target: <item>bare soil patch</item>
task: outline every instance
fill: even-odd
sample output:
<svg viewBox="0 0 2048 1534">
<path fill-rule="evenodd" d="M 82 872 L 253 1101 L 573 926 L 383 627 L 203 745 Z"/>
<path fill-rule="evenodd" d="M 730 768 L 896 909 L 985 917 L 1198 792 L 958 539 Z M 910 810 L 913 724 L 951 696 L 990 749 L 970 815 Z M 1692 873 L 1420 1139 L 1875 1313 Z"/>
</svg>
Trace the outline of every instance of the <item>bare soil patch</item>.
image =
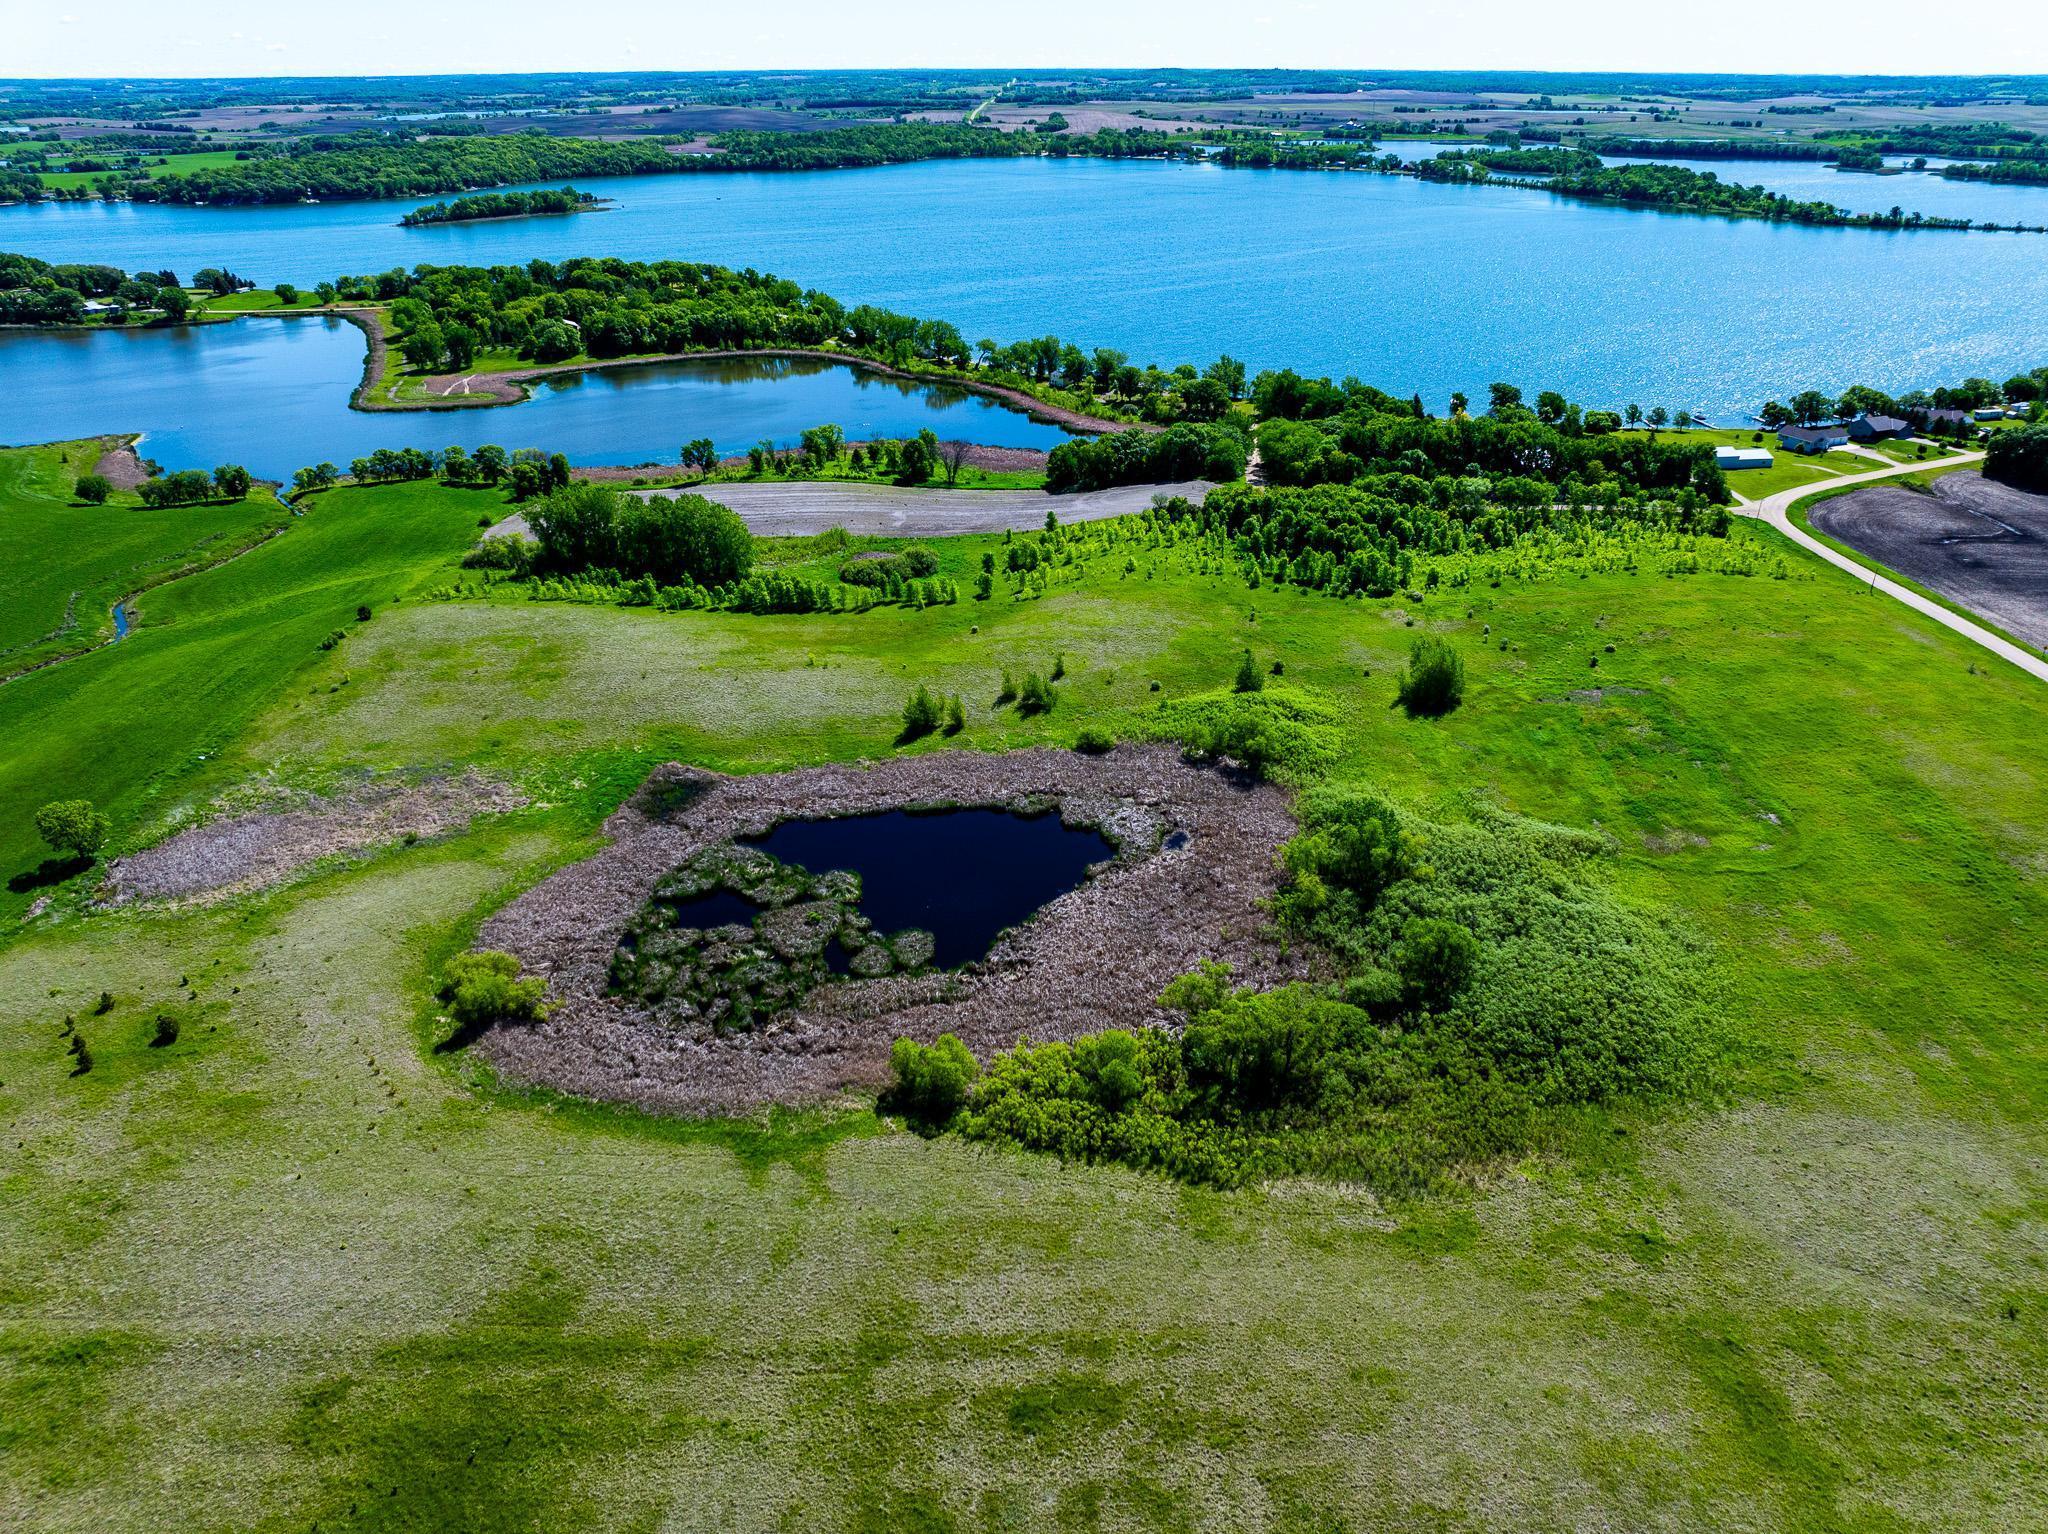
<svg viewBox="0 0 2048 1534">
<path fill-rule="evenodd" d="M 2048 648 L 2048 498 L 1987 479 L 1974 470 L 1961 470 L 1933 479 L 1930 492 L 1879 483 L 1821 503 L 1810 511 L 1810 523 L 1818 530 L 1986 618 L 2031 645 Z"/>
<path fill-rule="evenodd" d="M 1267 937 L 1260 903 L 1277 890 L 1276 850 L 1295 828 L 1286 794 L 1232 772 L 1190 764 L 1171 748 L 1126 746 L 1100 757 L 1046 749 L 995 755 L 949 753 L 744 778 L 725 777 L 674 764 L 662 768 L 606 824 L 613 843 L 593 858 L 554 874 L 485 924 L 479 946 L 507 950 L 548 981 L 556 1008 L 542 1024 L 489 1031 L 475 1046 L 508 1079 L 666 1111 L 731 1114 L 778 1102 L 816 1101 L 885 1084 L 891 1041 L 956 1033 L 982 1058 L 1025 1037 L 1044 1042 L 1166 1019 L 1155 1003 L 1165 984 L 1206 958 L 1230 962 L 1247 981 L 1266 986 L 1308 973 L 1303 954 L 1284 955 Z M 1050 805 L 1071 823 L 1098 826 L 1119 849 L 1114 861 L 999 939 L 986 959 L 956 972 L 830 983 L 769 1024 L 738 1034 L 664 1023 L 639 1004 L 608 994 L 609 967 L 620 936 L 664 876 L 697 853 L 790 819 L 960 805 L 1032 810 Z M 934 869 L 935 879 L 979 878 L 982 870 Z"/>
<path fill-rule="evenodd" d="M 965 461 L 967 465 L 995 472 L 1042 472 L 1047 464 L 1050 453 L 1038 449 L 970 444 Z M 573 472 L 574 478 L 608 483 L 629 482 L 635 478 L 686 477 L 695 472 L 681 463 L 577 467 Z M 735 470 L 745 468 L 750 462 L 744 454 L 719 459 L 719 468 Z M 706 485 L 687 484 L 671 488 L 675 490 L 712 494 L 721 487 L 718 483 Z M 848 449 L 869 447 L 874 444 L 866 439 L 846 444 Z"/>
<path fill-rule="evenodd" d="M 157 846 L 114 862 L 108 867 L 108 890 L 115 903 L 161 898 L 184 899 L 224 895 L 273 885 L 303 866 L 333 855 L 360 851 L 403 839 L 433 837 L 463 828 L 478 814 L 507 812 L 527 803 L 524 793 L 471 770 L 460 775 L 417 782 L 371 781 L 328 796 L 294 796 L 284 808 L 229 815 L 182 831 Z"/>
<path fill-rule="evenodd" d="M 134 490 L 148 477 L 136 448 L 137 437 L 132 436 L 103 438 L 104 450 L 94 466 L 94 472 L 106 478 L 116 490 Z"/>
</svg>

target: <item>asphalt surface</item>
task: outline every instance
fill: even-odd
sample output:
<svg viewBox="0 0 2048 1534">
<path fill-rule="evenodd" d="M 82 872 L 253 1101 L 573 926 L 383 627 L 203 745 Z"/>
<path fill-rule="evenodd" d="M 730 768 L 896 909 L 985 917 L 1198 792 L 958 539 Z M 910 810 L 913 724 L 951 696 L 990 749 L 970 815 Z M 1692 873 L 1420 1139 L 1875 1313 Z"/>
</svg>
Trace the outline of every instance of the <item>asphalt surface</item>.
<svg viewBox="0 0 2048 1534">
<path fill-rule="evenodd" d="M 1820 530 L 1896 571 L 1994 621 L 2005 630 L 2037 646 L 2048 646 L 2048 496 L 2033 494 L 1963 471 L 1933 480 L 1931 495 L 1883 483 L 1817 505 L 1808 518 Z"/>
</svg>

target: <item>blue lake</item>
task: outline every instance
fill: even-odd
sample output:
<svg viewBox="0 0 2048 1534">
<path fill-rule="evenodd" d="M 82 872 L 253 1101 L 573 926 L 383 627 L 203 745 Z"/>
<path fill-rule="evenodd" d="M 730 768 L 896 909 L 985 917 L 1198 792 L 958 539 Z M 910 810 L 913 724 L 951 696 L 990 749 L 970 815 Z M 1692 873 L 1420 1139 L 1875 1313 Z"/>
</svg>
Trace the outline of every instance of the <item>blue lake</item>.
<svg viewBox="0 0 2048 1534">
<path fill-rule="evenodd" d="M 970 339 L 1054 333 L 1160 362 L 1205 361 L 1224 349 L 1252 364 L 1362 377 L 1443 408 L 1453 389 L 1477 395 L 1495 378 L 1560 389 L 1588 404 L 1655 403 L 1727 420 L 1769 397 L 1860 381 L 1899 391 L 2048 362 L 2048 236 L 1816 229 L 1583 204 L 1535 190 L 1449 187 L 1375 175 L 1242 170 L 1152 162 L 953 161 L 828 173 L 623 178 L 602 183 L 615 212 L 404 231 L 395 222 L 409 202 L 231 210 L 59 203 L 0 209 L 0 246 L 47 258 L 190 270 L 222 262 L 268 284 L 423 263 L 509 262 L 587 254 L 694 259 L 774 271 L 843 297 L 953 319 Z M 1869 178 L 1869 206 L 1926 206 L 1937 189 L 1997 198 L 2000 217 L 2041 221 L 2042 192 L 1905 177 Z M 615 443 L 613 459 L 666 455 L 678 434 L 665 427 L 650 442 Z M 1771 176 L 1820 174 L 1856 189 L 1860 177 L 1771 162 Z M 486 429 L 504 438 L 548 436 L 540 424 L 515 430 L 516 411 Z M 0 360 L 13 376 L 31 354 L 9 351 Z M 616 385 L 619 405 L 651 377 Z"/>
<path fill-rule="evenodd" d="M 978 395 L 924 387 L 833 364 L 762 358 L 645 365 L 540 381 L 531 400 L 507 406 L 432 412 L 360 412 L 347 406 L 364 364 L 365 338 L 351 323 L 324 317 L 240 320 L 232 324 L 111 334 L 0 332 L 0 442 L 17 444 L 120 431 L 144 432 L 142 451 L 170 468 L 242 463 L 261 476 L 286 479 L 295 468 L 327 459 L 340 465 L 380 447 L 534 446 L 563 452 L 580 464 L 674 462 L 684 441 L 707 436 L 725 453 L 736 453 L 765 438 L 790 446 L 807 426 L 838 424 L 851 440 L 914 436 L 918 430 L 995 445 L 1046 448 L 1067 434 Z"/>
<path fill-rule="evenodd" d="M 1804 201 L 1821 201 L 1858 213 L 1885 213 L 1895 206 L 1907 213 L 2006 224 L 2048 225 L 2048 187 L 1944 179 L 1933 172 L 1904 170 L 1894 174 L 1841 171 L 1823 162 L 1783 160 L 1645 160 L 1632 157 L 1607 157 L 1605 164 L 1664 164 L 1717 175 L 1722 181 L 1763 188 Z"/>
</svg>

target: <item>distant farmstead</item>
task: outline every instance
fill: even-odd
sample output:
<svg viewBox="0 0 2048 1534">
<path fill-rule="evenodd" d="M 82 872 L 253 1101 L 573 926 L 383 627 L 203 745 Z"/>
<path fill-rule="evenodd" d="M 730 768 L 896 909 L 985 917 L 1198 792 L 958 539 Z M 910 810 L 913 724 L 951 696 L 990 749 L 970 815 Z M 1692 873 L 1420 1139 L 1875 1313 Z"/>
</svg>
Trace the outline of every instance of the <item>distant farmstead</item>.
<svg viewBox="0 0 2048 1534">
<path fill-rule="evenodd" d="M 1840 424 L 1808 427 L 1793 426 L 1781 429 L 1778 435 L 1779 445 L 1790 451 L 1817 456 L 1833 449 L 1846 446 L 1850 439 L 1848 428 Z"/>
</svg>

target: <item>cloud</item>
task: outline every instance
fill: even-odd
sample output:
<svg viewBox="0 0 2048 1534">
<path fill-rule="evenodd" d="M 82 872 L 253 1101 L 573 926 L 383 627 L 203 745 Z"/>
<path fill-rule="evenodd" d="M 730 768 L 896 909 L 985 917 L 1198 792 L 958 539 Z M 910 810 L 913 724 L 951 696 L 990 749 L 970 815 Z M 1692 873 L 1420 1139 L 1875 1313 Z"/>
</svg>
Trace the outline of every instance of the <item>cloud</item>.
<svg viewBox="0 0 2048 1534">
<path fill-rule="evenodd" d="M 281 42 L 276 42 L 267 45 L 266 51 L 276 53 L 280 53 L 288 51 L 288 45 Z"/>
</svg>

